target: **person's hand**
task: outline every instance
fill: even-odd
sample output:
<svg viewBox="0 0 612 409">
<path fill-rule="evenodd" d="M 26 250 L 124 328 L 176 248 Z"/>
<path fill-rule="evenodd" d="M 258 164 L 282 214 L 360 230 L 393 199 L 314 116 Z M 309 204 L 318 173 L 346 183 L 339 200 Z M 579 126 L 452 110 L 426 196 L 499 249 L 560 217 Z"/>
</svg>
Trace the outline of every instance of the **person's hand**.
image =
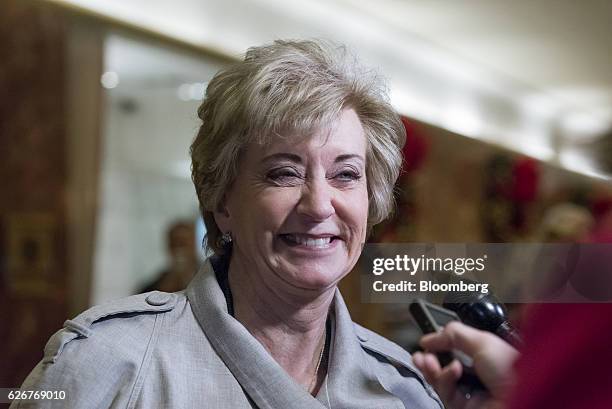
<svg viewBox="0 0 612 409">
<path fill-rule="evenodd" d="M 413 360 L 416 366 L 422 371 L 428 382 L 432 384 L 446 405 L 454 409 L 489 408 L 501 408 L 506 391 L 513 381 L 513 365 L 518 355 L 518 351 L 500 338 L 491 333 L 478 330 L 458 322 L 450 322 L 441 332 L 427 335 L 421 339 L 421 345 L 427 352 L 413 354 Z M 467 399 L 465 393 L 461 392 L 457 386 L 457 380 L 462 376 L 462 365 L 456 360 L 442 369 L 434 353 L 454 350 L 461 351 L 473 359 L 474 370 L 491 394 L 477 394 Z"/>
</svg>

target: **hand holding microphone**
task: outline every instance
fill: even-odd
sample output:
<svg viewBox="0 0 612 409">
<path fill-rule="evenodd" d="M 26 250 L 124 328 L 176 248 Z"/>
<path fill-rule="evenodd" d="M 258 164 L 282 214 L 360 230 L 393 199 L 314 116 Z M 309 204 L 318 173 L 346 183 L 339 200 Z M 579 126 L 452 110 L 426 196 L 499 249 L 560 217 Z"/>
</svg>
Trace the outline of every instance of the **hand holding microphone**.
<svg viewBox="0 0 612 409">
<path fill-rule="evenodd" d="M 493 408 L 498 406 L 500 401 L 512 380 L 513 364 L 519 354 L 516 348 L 522 347 L 522 341 L 518 333 L 507 320 L 505 307 L 491 294 L 460 292 L 448 294 L 444 301 L 443 308 L 418 300 L 411 304 L 411 313 L 425 334 L 421 341 L 421 345 L 427 352 L 413 354 L 414 363 L 421 369 L 428 380 L 436 389 L 447 406 L 456 409 L 481 408 Z M 451 362 L 453 355 L 456 359 Z"/>
<path fill-rule="evenodd" d="M 415 364 L 423 373 L 427 379 L 436 389 L 442 398 L 449 407 L 456 408 L 487 407 L 500 401 L 508 387 L 513 382 L 512 369 L 514 362 L 519 354 L 517 350 L 496 335 L 467 326 L 457 321 L 453 321 L 446 325 L 442 331 L 424 336 L 421 341 L 421 346 L 426 349 L 427 353 L 416 352 L 412 357 Z M 458 387 L 457 382 L 462 375 L 463 367 L 457 360 L 442 369 L 437 359 L 433 352 L 457 350 L 472 358 L 474 370 L 490 392 L 490 396 L 474 396 L 467 400 L 465 395 Z"/>
</svg>

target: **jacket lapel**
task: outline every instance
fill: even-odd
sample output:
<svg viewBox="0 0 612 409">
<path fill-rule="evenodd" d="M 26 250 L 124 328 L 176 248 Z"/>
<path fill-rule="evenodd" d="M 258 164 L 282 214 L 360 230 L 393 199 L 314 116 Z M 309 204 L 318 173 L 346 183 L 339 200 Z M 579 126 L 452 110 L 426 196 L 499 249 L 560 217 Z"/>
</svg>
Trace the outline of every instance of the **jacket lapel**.
<svg viewBox="0 0 612 409">
<path fill-rule="evenodd" d="M 261 344 L 249 333 L 245 327 L 228 313 L 226 301 L 209 261 L 208 261 L 203 268 L 193 280 L 186 292 L 196 319 L 206 335 L 214 349 L 227 366 L 247 394 L 260 409 L 292 408 L 299 409 L 325 408 L 322 404 L 299 385 L 294 382 L 269 354 Z"/>
<path fill-rule="evenodd" d="M 375 370 L 368 365 L 369 358 L 360 343 L 354 329 L 354 325 L 339 290 L 336 290 L 334 301 L 334 333 L 328 368 L 328 392 L 331 408 L 352 408 L 405 408 L 401 401 L 384 389 L 378 380 Z"/>
</svg>

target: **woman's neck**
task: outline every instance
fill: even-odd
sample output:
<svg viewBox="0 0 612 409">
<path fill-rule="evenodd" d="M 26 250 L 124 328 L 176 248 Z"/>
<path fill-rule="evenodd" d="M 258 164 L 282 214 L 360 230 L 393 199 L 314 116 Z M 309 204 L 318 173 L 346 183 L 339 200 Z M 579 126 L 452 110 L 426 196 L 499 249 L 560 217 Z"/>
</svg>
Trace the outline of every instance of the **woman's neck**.
<svg viewBox="0 0 612 409">
<path fill-rule="evenodd" d="M 235 258 L 229 266 L 229 283 L 233 300 L 234 315 L 265 348 L 280 366 L 297 382 L 307 389 L 314 384 L 314 391 L 319 390 L 321 373 L 315 374 L 320 362 L 321 352 L 325 344 L 326 323 L 329 309 L 336 287 L 327 289 L 320 293 L 311 292 L 300 297 L 293 294 L 287 294 L 277 288 L 266 285 L 265 281 L 245 269 Z"/>
</svg>

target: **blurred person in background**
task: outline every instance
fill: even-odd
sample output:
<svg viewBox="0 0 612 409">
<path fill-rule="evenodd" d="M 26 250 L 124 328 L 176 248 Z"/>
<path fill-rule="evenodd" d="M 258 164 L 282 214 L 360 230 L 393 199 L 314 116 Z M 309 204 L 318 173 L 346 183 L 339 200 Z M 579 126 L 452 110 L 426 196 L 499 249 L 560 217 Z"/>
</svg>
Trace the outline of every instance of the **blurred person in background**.
<svg viewBox="0 0 612 409">
<path fill-rule="evenodd" d="M 181 221 L 171 224 L 167 231 L 167 248 L 170 261 L 169 266 L 158 274 L 153 280 L 143 285 L 137 293 L 141 293 L 153 291 L 175 292 L 184 289 L 191 280 L 198 269 L 198 256 L 196 250 L 196 237 L 194 224 L 190 222 Z"/>
<path fill-rule="evenodd" d="M 554 205 L 547 209 L 533 239 L 538 243 L 548 244 L 557 243 L 562 245 L 557 247 L 549 247 L 554 251 L 558 252 L 558 262 L 538 270 L 537 280 L 534 284 L 541 299 L 551 302 L 562 302 L 570 300 L 590 302 L 588 298 L 580 297 L 573 287 L 570 275 L 576 276 L 577 263 L 579 260 L 578 243 L 586 243 L 594 225 L 594 218 L 588 208 L 569 202 L 563 202 Z M 562 271 L 559 266 L 567 266 Z"/>
<path fill-rule="evenodd" d="M 198 111 L 202 124 L 191 149 L 193 178 L 207 230 L 207 245 L 214 253 L 183 293 L 151 292 L 92 308 L 71 321 L 48 342 L 43 360 L 27 378 L 22 388 L 66 390 L 67 400 L 45 402 L 43 407 L 128 407 L 295 408 L 442 408 L 442 404 L 404 349 L 353 322 L 337 287 L 340 280 L 354 268 L 370 228 L 389 216 L 393 205 L 393 189 L 401 168 L 405 129 L 388 101 L 384 84 L 369 70 L 362 68 L 344 48 L 310 41 L 278 41 L 271 45 L 249 49 L 244 60 L 218 73 L 208 84 L 204 100 Z"/>
<path fill-rule="evenodd" d="M 593 227 L 594 221 L 590 211 L 585 207 L 567 202 L 554 205 L 546 211 L 537 231 L 534 238 L 536 242 L 548 243 L 553 242 L 579 242 L 584 241 Z"/>
</svg>

